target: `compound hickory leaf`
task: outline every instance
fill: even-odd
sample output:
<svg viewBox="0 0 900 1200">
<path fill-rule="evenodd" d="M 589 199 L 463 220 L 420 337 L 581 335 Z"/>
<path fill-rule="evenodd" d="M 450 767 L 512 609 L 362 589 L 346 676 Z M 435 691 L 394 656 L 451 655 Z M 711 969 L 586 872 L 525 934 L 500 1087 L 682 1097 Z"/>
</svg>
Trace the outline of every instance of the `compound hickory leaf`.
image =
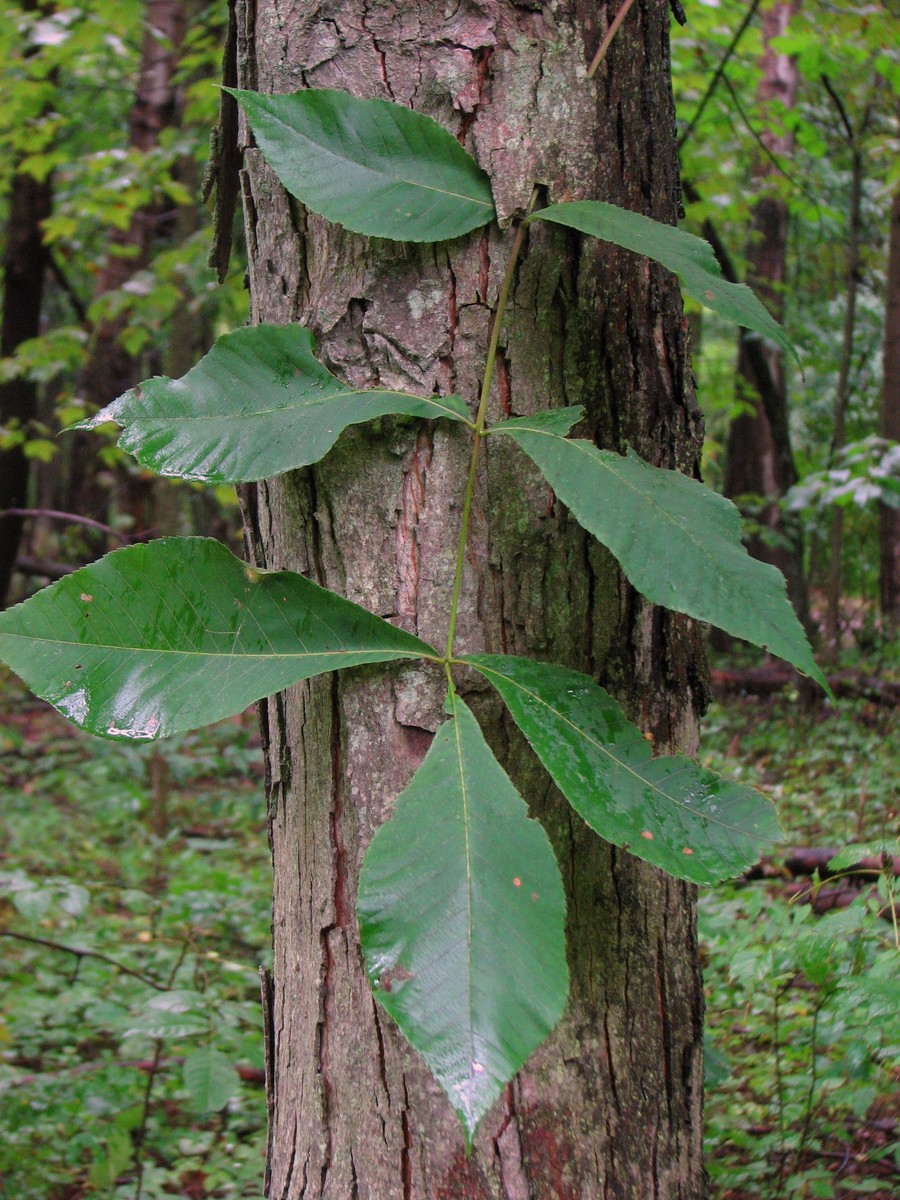
<svg viewBox="0 0 900 1200">
<path fill-rule="evenodd" d="M 303 326 L 276 326 L 263 324 L 224 335 L 202 359 L 179 380 L 158 376 L 134 387 L 77 428 L 91 428 L 112 420 L 125 427 L 118 443 L 146 467 L 160 474 L 213 482 L 251 482 L 314 463 L 328 453 L 344 428 L 393 413 L 431 419 L 446 417 L 469 424 L 467 408 L 459 396 L 424 398 L 383 389 L 359 390 L 344 385 L 313 357 L 313 337 Z"/>
<path fill-rule="evenodd" d="M 30 687 L 72 721 L 95 734 L 117 739 L 150 739 L 205 725 L 239 712 L 254 701 L 313 675 L 365 663 L 438 656 L 426 643 L 290 571 L 265 572 L 251 568 L 212 538 L 170 538 L 118 550 L 66 577 L 17 606 L 0 613 L 0 656 Z"/>
<path fill-rule="evenodd" d="M 545 1039 L 562 1015 L 568 986 L 565 946 L 565 900 L 558 866 L 543 826 L 528 817 L 526 805 L 491 752 L 471 711 L 455 694 L 449 698 L 450 719 L 440 726 L 421 766 L 397 800 L 393 816 L 376 834 L 362 864 L 357 907 L 368 972 L 377 998 L 428 1065 L 459 1116 L 470 1143 L 478 1123 L 533 1050 Z"/>
</svg>

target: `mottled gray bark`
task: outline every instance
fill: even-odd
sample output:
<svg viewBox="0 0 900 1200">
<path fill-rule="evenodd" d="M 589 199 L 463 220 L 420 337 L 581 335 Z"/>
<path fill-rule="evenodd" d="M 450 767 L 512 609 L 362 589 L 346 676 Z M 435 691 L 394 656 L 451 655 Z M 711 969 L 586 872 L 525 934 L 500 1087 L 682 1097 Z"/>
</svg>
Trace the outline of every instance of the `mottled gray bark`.
<svg viewBox="0 0 900 1200">
<path fill-rule="evenodd" d="M 270 1057 L 273 1087 L 269 1196 L 295 1200 L 413 1200 L 701 1197 L 702 1006 L 692 889 L 603 844 L 564 806 L 483 683 L 459 680 L 502 760 L 550 831 L 568 889 L 572 995 L 564 1021 L 485 1119 L 470 1158 L 447 1102 L 420 1062 L 376 1008 L 365 979 L 353 906 L 361 855 L 422 757 L 443 714 L 441 673 L 406 666 L 359 670 L 299 686 L 263 706 L 275 885 Z M 253 319 L 308 324 L 328 366 L 348 382 L 458 391 L 475 405 L 492 313 L 510 246 L 508 220 L 525 207 L 535 182 L 549 199 L 599 197 L 672 221 L 678 194 L 665 0 L 635 5 L 594 83 L 584 72 L 615 10 L 589 3 L 424 0 L 417 4 L 244 0 L 238 6 L 240 83 L 269 92 L 328 85 L 409 104 L 451 128 L 491 174 L 504 229 L 474 234 L 446 246 L 407 247 L 346 234 L 290 201 L 251 144 L 245 149 L 243 182 Z M 623 581 L 607 554 L 586 537 L 515 448 L 490 441 L 480 467 L 456 648 L 528 654 L 591 670 L 611 686 L 660 745 L 692 748 L 705 677 L 700 637 L 690 622 L 647 606 Z M 491 402 L 491 418 L 581 402 L 589 413 L 587 428 L 606 446 L 634 445 L 652 463 L 696 470 L 701 426 L 691 390 L 681 303 L 672 277 L 648 262 L 561 230 L 533 228 L 517 276 Z M 462 430 L 394 420 L 348 432 L 320 467 L 247 490 L 243 500 L 251 554 L 260 564 L 297 569 L 440 646 L 444 642 L 469 443 Z"/>
</svg>

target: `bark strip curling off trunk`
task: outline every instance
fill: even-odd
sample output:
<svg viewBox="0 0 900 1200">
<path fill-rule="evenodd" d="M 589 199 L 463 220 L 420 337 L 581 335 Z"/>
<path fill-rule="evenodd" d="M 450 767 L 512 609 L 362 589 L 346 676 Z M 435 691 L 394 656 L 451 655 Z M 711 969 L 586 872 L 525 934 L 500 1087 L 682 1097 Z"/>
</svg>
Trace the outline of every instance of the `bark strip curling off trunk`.
<svg viewBox="0 0 900 1200">
<path fill-rule="evenodd" d="M 273 1097 L 269 1194 L 286 1200 L 522 1200 L 701 1197 L 702 1007 L 692 889 L 603 844 L 564 806 L 482 682 L 460 679 L 461 690 L 486 724 L 489 739 L 553 839 L 568 891 L 571 999 L 562 1023 L 485 1119 L 469 1159 L 445 1097 L 375 1004 L 365 978 L 353 906 L 362 852 L 425 752 L 440 719 L 445 684 L 440 672 L 408 666 L 359 670 L 301 685 L 262 706 L 275 886 L 270 1036 Z M 238 7 L 239 83 L 268 93 L 325 85 L 408 104 L 454 130 L 490 173 L 503 224 L 525 207 L 536 182 L 548 201 L 596 197 L 673 222 L 678 196 L 668 50 L 668 6 L 661 0 L 635 5 L 593 82 L 585 71 L 615 11 L 590 3 L 440 2 L 241 0 Z M 474 403 L 510 240 L 508 229 L 473 234 L 450 244 L 413 247 L 361 239 L 308 214 L 286 196 L 252 144 L 245 145 L 243 186 L 254 321 L 301 322 L 313 330 L 323 362 L 348 383 L 459 392 Z M 626 586 L 609 557 L 578 528 L 516 448 L 489 442 L 481 462 L 456 648 L 528 654 L 592 671 L 612 688 L 660 746 L 695 746 L 695 710 L 706 690 L 700 635 L 689 621 L 654 610 Z M 631 444 L 652 463 L 695 471 L 702 433 L 688 373 L 685 324 L 674 279 L 648 262 L 564 230 L 533 227 L 520 266 L 499 356 L 491 419 L 566 404 L 585 404 L 589 429 L 605 447 Z M 318 468 L 244 490 L 244 509 L 250 553 L 260 565 L 297 569 L 421 636 L 443 646 L 469 448 L 464 431 L 396 420 L 350 430 Z"/>
</svg>

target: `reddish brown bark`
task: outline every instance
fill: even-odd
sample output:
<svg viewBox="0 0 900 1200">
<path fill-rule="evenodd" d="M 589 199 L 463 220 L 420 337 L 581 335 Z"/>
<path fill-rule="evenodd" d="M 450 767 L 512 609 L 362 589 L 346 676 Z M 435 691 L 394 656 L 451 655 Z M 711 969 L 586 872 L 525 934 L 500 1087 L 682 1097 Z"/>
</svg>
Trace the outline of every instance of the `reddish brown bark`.
<svg viewBox="0 0 900 1200">
<path fill-rule="evenodd" d="M 446 1098 L 373 1001 L 364 973 L 353 903 L 362 853 L 423 755 L 442 714 L 444 682 L 439 671 L 362 670 L 301 685 L 263 706 L 274 883 L 274 971 L 265 993 L 271 1106 L 269 1196 L 287 1200 L 552 1200 L 556 1197 L 698 1199 L 706 1193 L 701 1161 L 702 1007 L 692 889 L 601 843 L 561 802 L 493 697 L 473 680 L 460 680 L 493 745 L 554 841 L 568 893 L 571 995 L 566 1017 L 486 1117 L 469 1158 Z M 240 85 L 282 92 L 309 85 L 338 87 L 411 105 L 452 129 L 490 172 L 504 228 L 540 183 L 544 199 L 600 198 L 673 222 L 678 194 L 668 56 L 668 6 L 660 0 L 635 4 L 593 83 L 584 73 L 619 5 L 479 3 L 246 0 L 237 6 Z M 408 247 L 351 236 L 289 201 L 245 132 L 243 185 L 253 320 L 300 321 L 313 330 L 322 360 L 349 383 L 459 392 L 474 403 L 510 240 L 508 228 L 474 233 L 448 245 Z M 457 649 L 531 654 L 590 670 L 608 683 L 661 746 L 695 744 L 695 706 L 705 693 L 701 638 L 689 621 L 657 611 L 634 594 L 605 553 L 578 528 L 515 449 L 489 442 L 475 495 L 473 535 L 463 579 Z M 588 431 L 609 447 L 630 444 L 655 463 L 695 472 L 702 433 L 688 373 L 686 327 L 674 278 L 646 261 L 569 233 L 532 227 L 515 284 L 490 419 L 572 402 L 586 404 Z M 261 565 L 298 569 L 437 644 L 444 643 L 469 445 L 456 429 L 386 422 L 384 430 L 356 429 L 316 469 L 248 488 L 243 498 L 250 555 Z"/>
</svg>

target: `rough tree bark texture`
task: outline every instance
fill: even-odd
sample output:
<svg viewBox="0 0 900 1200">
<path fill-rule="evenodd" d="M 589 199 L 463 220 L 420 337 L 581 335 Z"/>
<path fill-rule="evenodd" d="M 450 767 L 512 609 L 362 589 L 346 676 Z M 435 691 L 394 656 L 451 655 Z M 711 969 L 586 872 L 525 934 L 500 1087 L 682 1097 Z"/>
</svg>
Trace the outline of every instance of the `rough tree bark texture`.
<svg viewBox="0 0 900 1200">
<path fill-rule="evenodd" d="M 882 436 L 900 443 L 900 192 L 894 197 L 891 214 L 883 359 Z M 900 630 L 900 510 L 883 505 L 880 509 L 880 586 L 882 615 L 886 630 Z"/>
<path fill-rule="evenodd" d="M 568 890 L 571 996 L 566 1017 L 485 1119 L 470 1159 L 446 1099 L 373 1001 L 364 973 L 353 907 L 361 855 L 427 748 L 440 719 L 445 685 L 438 671 L 365 669 L 301 685 L 263 706 L 275 891 L 270 1064 L 274 1086 L 268 1195 L 286 1200 L 578 1200 L 701 1197 L 702 1005 L 692 889 L 603 844 L 563 806 L 489 692 L 475 679 L 459 681 L 501 759 L 551 833 Z M 238 6 L 240 84 L 280 93 L 315 84 L 393 99 L 434 116 L 458 135 L 491 175 L 504 231 L 478 232 L 446 246 L 408 247 L 349 235 L 290 202 L 252 144 L 245 149 L 243 182 L 253 319 L 304 323 L 314 331 L 322 360 L 347 382 L 459 392 L 475 404 L 492 314 L 511 241 L 508 224 L 539 183 L 546 201 L 597 197 L 673 222 L 678 199 L 666 0 L 638 0 L 593 84 L 584 71 L 615 11 L 589 0 L 571 2 L 335 0 L 241 0 Z M 660 746 L 695 745 L 695 710 L 706 689 L 698 630 L 641 602 L 515 449 L 490 442 L 481 465 L 456 649 L 532 654 L 590 670 L 612 687 Z M 691 389 L 680 300 L 673 278 L 648 262 L 563 231 L 534 228 L 518 273 L 491 403 L 493 419 L 563 404 L 585 404 L 589 429 L 605 446 L 633 445 L 654 464 L 696 471 L 701 425 Z M 251 555 L 262 565 L 299 570 L 440 646 L 444 642 L 469 443 L 456 429 L 394 420 L 349 432 L 320 467 L 248 490 L 243 499 Z"/>
<path fill-rule="evenodd" d="M 777 502 L 798 479 L 790 439 L 787 395 L 781 351 L 767 346 L 762 350 L 768 367 L 768 379 L 760 380 L 754 364 L 754 352 L 743 338 L 738 352 L 738 377 L 752 399 L 752 411 L 735 418 L 729 431 L 723 492 L 732 499 L 754 494 L 769 499 L 760 520 L 787 540 L 787 545 L 771 545 L 757 537 L 747 544 L 752 556 L 775 565 L 786 575 L 790 597 L 802 620 L 807 618 L 807 605 L 801 533 L 795 521 L 786 521 Z M 758 154 L 753 173 L 756 189 L 762 192 L 754 205 L 751 234 L 747 249 L 748 281 L 780 320 L 784 309 L 783 289 L 786 277 L 788 214 L 786 202 L 770 190 L 778 175 L 777 161 L 790 156 L 793 145 L 793 132 L 771 128 L 761 133 L 768 155 Z M 797 62 L 774 49 L 772 42 L 785 33 L 797 2 L 776 3 L 762 12 L 761 23 L 764 48 L 758 98 L 764 108 L 776 101 L 788 112 L 794 106 L 798 80 Z M 769 388 L 768 404 L 759 399 L 762 386 Z"/>
</svg>

